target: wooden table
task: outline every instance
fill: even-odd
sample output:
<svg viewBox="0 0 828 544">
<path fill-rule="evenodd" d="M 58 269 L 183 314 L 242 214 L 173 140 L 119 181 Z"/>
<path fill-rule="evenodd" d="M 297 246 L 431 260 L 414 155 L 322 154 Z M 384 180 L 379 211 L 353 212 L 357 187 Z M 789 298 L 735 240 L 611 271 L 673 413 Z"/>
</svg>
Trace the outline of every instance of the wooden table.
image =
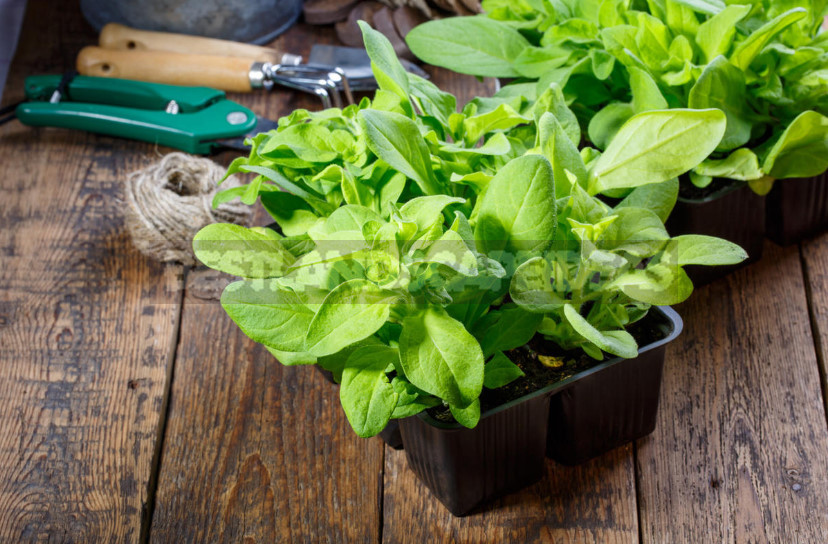
<svg viewBox="0 0 828 544">
<path fill-rule="evenodd" d="M 452 518 L 408 470 L 404 453 L 387 448 L 377 439 L 361 440 L 351 432 L 338 402 L 337 391 L 310 368 L 284 368 L 240 332 L 215 301 L 222 278 L 208 270 L 151 262 L 134 250 L 122 224 L 122 182 L 128 172 L 153 162 L 168 151 L 151 145 L 57 129 L 31 129 L 14 122 L 0 128 L 1 201 L 0 208 L 0 542 L 442 542 L 798 542 L 828 543 L 828 431 L 825 399 L 828 340 L 828 235 L 787 249 L 768 244 L 764 261 L 696 292 L 691 301 L 677 308 L 686 319 L 686 331 L 669 349 L 657 428 L 653 435 L 575 468 L 549 463 L 545 480 L 464 519 Z M 6 103 L 19 99 L 25 75 L 66 71 L 81 46 L 95 42 L 95 34 L 80 17 L 75 3 L 30 0 L 18 53 L 9 78 Z M 317 107 L 310 98 L 283 91 L 238 98 L 261 114 L 274 118 L 298 107 Z M 467 97 L 486 88 L 473 80 L 438 72 L 435 80 Z M 306 53 L 315 30 L 299 26 L 277 42 Z"/>
</svg>

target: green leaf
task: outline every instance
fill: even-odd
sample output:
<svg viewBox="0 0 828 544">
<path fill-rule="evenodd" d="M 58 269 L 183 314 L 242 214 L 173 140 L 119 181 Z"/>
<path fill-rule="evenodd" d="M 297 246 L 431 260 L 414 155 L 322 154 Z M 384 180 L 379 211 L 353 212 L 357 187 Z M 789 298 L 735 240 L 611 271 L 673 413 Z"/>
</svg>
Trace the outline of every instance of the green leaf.
<svg viewBox="0 0 828 544">
<path fill-rule="evenodd" d="M 431 21 L 420 25 L 411 30 L 406 37 L 406 42 L 413 53 L 419 58 L 427 63 L 448 68 L 456 72 L 489 77 L 516 77 L 520 75 L 513 67 L 513 62 L 524 49 L 528 48 L 530 44 L 518 31 L 503 23 L 484 17 L 460 17 Z"/>
<path fill-rule="evenodd" d="M 591 141 L 598 149 L 606 149 L 621 127 L 633 116 L 635 112 L 632 104 L 616 102 L 609 104 L 597 112 L 590 120 L 588 127 L 588 134 Z"/>
<path fill-rule="evenodd" d="M 398 375 L 392 379 L 392 386 L 399 396 L 396 406 L 392 415 L 393 419 L 409 417 L 417 414 L 427 409 L 440 404 L 441 402 L 438 398 L 428 395 Z"/>
<path fill-rule="evenodd" d="M 541 95 L 535 103 L 533 107 L 533 114 L 536 124 L 547 113 L 553 115 L 558 122 L 569 139 L 576 148 L 580 144 L 581 138 L 580 126 L 577 117 L 567 105 L 562 91 L 559 85 L 552 83 Z"/>
<path fill-rule="evenodd" d="M 304 352 L 304 340 L 314 313 L 305 306 L 297 295 L 278 286 L 274 280 L 247 280 L 232 283 L 226 287 L 221 297 L 221 304 L 227 313 L 245 334 L 253 340 L 273 349 L 290 352 Z"/>
<path fill-rule="evenodd" d="M 736 29 L 736 24 L 744 18 L 751 10 L 751 6 L 745 5 L 729 5 L 720 12 L 700 25 L 696 38 L 696 42 L 704 53 L 706 62 L 710 62 L 718 56 L 727 54 L 733 41 Z"/>
<path fill-rule="evenodd" d="M 670 263 L 674 258 L 676 264 L 680 266 L 691 265 L 730 265 L 740 263 L 748 257 L 747 253 L 739 246 L 724 239 L 702 235 L 683 235 L 672 238 L 665 251 L 670 257 Z M 674 256 L 671 252 L 675 252 Z"/>
<path fill-rule="evenodd" d="M 601 236 L 600 245 L 601 249 L 627 253 L 640 258 L 647 258 L 653 256 L 665 245 L 666 241 L 670 238 L 660 218 L 651 209 L 628 207 L 622 207 L 615 210 L 616 219 L 608 226 Z"/>
<path fill-rule="evenodd" d="M 578 312 L 573 305 L 567 303 L 564 307 L 564 316 L 573 329 L 587 340 L 606 352 L 625 358 L 632 358 L 638 356 L 638 347 L 634 339 L 630 334 L 623 330 L 615 331 L 600 331 L 594 327 L 583 317 Z"/>
<path fill-rule="evenodd" d="M 630 85 L 633 98 L 632 105 L 634 113 L 640 113 L 645 111 L 667 109 L 668 105 L 657 85 L 650 74 L 639 68 L 635 67 L 629 68 L 630 76 Z"/>
<path fill-rule="evenodd" d="M 430 153 L 415 122 L 401 114 L 374 110 L 360 110 L 359 119 L 369 149 L 381 159 L 416 182 L 423 192 L 427 194 L 439 193 L 440 189 L 432 171 Z"/>
<path fill-rule="evenodd" d="M 411 94 L 414 98 L 424 115 L 428 115 L 436 118 L 442 124 L 444 128 L 448 128 L 448 118 L 451 114 L 456 113 L 456 109 L 457 105 L 455 96 L 449 93 L 441 91 L 438 87 L 429 81 L 415 74 L 408 72 L 408 77 Z"/>
<path fill-rule="evenodd" d="M 689 178 L 692 184 L 696 187 L 700 188 L 704 188 L 708 186 L 712 183 L 713 178 L 710 176 L 702 175 L 695 172 L 695 170 L 691 170 L 689 173 Z"/>
<path fill-rule="evenodd" d="M 510 298 L 518 305 L 529 312 L 540 314 L 556 311 L 566 302 L 552 287 L 552 275 L 550 263 L 542 257 L 534 257 L 521 264 L 515 271 L 510 283 Z"/>
<path fill-rule="evenodd" d="M 615 207 L 616 210 L 626 207 L 643 208 L 650 210 L 656 214 L 662 222 L 666 222 L 670 214 L 676 203 L 679 192 L 679 182 L 678 178 L 673 178 L 661 183 L 644 185 L 636 188 Z"/>
<path fill-rule="evenodd" d="M 539 47 L 529 46 L 522 51 L 514 60 L 514 68 L 521 76 L 536 79 L 541 77 L 553 69 L 558 68 L 566 64 L 569 60 L 571 53 L 565 49 L 552 46 L 548 47 Z"/>
<path fill-rule="evenodd" d="M 478 424 L 480 417 L 480 403 L 479 399 L 475 399 L 469 406 L 463 408 L 450 404 L 450 410 L 456 421 L 467 428 L 473 428 Z"/>
<path fill-rule="evenodd" d="M 299 197 L 283 191 L 261 192 L 261 202 L 264 208 L 278 224 L 284 234 L 290 236 L 304 234 L 320 217 L 309 204 Z"/>
<path fill-rule="evenodd" d="M 452 153 L 461 157 L 473 155 L 481 155 L 498 156 L 508 154 L 511 150 L 511 145 L 508 139 L 504 133 L 500 132 L 494 134 L 482 145 L 478 147 L 469 147 L 455 143 L 442 145 L 440 148 L 441 151 Z"/>
<path fill-rule="evenodd" d="M 509 162 L 492 178 L 484 195 L 478 201 L 478 211 L 475 238 L 481 251 L 487 254 L 493 251 L 504 250 L 514 252 L 543 250 L 552 240 L 557 222 L 555 196 L 552 167 L 547 159 L 538 155 L 525 155 Z"/>
<path fill-rule="evenodd" d="M 730 62 L 737 68 L 743 71 L 747 70 L 753 61 L 774 36 L 789 26 L 807 16 L 807 10 L 801 7 L 797 7 L 783 13 L 753 32 L 735 48 L 730 58 Z"/>
<path fill-rule="evenodd" d="M 717 147 L 717 151 L 728 151 L 739 147 L 747 143 L 750 139 L 752 125 L 748 108 L 747 90 L 743 73 L 721 56 L 716 58 L 707 66 L 691 89 L 688 100 L 689 107 L 694 109 L 717 108 L 725 113 L 727 120 L 725 134 Z"/>
<path fill-rule="evenodd" d="M 725 9 L 725 3 L 721 0 L 674 0 L 679 4 L 686 6 L 695 11 L 706 14 L 714 15 Z"/>
<path fill-rule="evenodd" d="M 239 167 L 240 170 L 246 172 L 252 172 L 260 175 L 272 181 L 282 190 L 295 195 L 304 199 L 312 206 L 316 209 L 320 206 L 330 212 L 333 208 L 330 204 L 285 178 L 282 174 L 277 171 L 267 167 L 250 165 L 244 165 Z"/>
<path fill-rule="evenodd" d="M 758 163 L 758 159 L 754 152 L 746 148 L 739 148 L 724 159 L 718 160 L 707 159 L 693 170 L 698 175 L 703 176 L 724 178 L 747 181 L 761 178 L 765 175 Z"/>
<path fill-rule="evenodd" d="M 344 282 L 335 288 L 326 296 L 308 328 L 305 350 L 319 357 L 332 354 L 347 346 L 374 334 L 389 318 L 390 306 L 394 299 L 394 293 L 378 288 L 373 282 L 361 279 L 354 279 Z"/>
<path fill-rule="evenodd" d="M 371 59 L 372 69 L 380 89 L 388 90 L 398 95 L 403 101 L 408 102 L 409 98 L 409 79 L 407 73 L 397 57 L 391 44 L 383 34 L 373 29 L 363 21 L 358 21 L 362 33 L 366 51 Z"/>
<path fill-rule="evenodd" d="M 750 189 L 760 196 L 764 196 L 768 194 L 772 189 L 775 181 L 775 179 L 770 176 L 765 175 L 761 178 L 753 180 L 748 180 L 748 185 Z"/>
<path fill-rule="evenodd" d="M 406 376 L 412 384 L 429 393 L 440 397 L 450 404 L 461 407 L 468 406 L 478 398 L 482 389 L 484 370 L 484 361 L 482 351 L 477 341 L 465 328 L 461 323 L 452 318 L 441 307 L 430 307 L 425 310 L 405 317 L 399 341 L 401 363 Z"/>
<path fill-rule="evenodd" d="M 822 174 L 828 167 L 828 117 L 813 111 L 805 111 L 798 115 L 785 130 L 770 150 L 764 160 L 763 170 L 774 178 L 778 179 L 812 177 Z"/>
<path fill-rule="evenodd" d="M 665 17 L 668 27 L 675 33 L 690 37 L 695 37 L 700 26 L 696 15 L 692 9 L 673 0 L 665 0 Z"/>
<path fill-rule="evenodd" d="M 610 54 L 605 51 L 598 49 L 591 49 L 589 52 L 589 57 L 591 61 L 593 74 L 598 80 L 603 81 L 609 78 L 615 66 L 615 58 Z"/>
<path fill-rule="evenodd" d="M 248 191 L 248 186 L 237 186 L 217 192 L 214 196 L 212 203 L 213 210 L 217 208 L 222 204 L 229 202 L 236 198 L 240 198 Z"/>
<path fill-rule="evenodd" d="M 280 363 L 286 366 L 309 365 L 317 363 L 317 358 L 306 352 L 294 352 L 277 350 L 269 347 L 265 347 Z"/>
<path fill-rule="evenodd" d="M 543 114 L 538 124 L 541 149 L 544 155 L 550 162 L 553 168 L 553 177 L 555 188 L 556 198 L 562 198 L 570 194 L 571 184 L 567 172 L 575 177 L 579 184 L 586 185 L 588 175 L 581 156 L 577 148 L 569 138 L 555 116 L 548 112 Z"/>
<path fill-rule="evenodd" d="M 647 67 L 654 71 L 662 67 L 670 58 L 670 32 L 666 25 L 657 18 L 642 12 L 632 11 L 627 15 L 636 19 L 637 29 L 635 36 L 637 46 L 637 54 Z"/>
<path fill-rule="evenodd" d="M 314 241 L 318 243 L 324 240 L 348 240 L 337 235 L 343 233 L 359 233 L 356 238 L 352 237 L 350 241 L 356 242 L 364 241 L 361 233 L 365 223 L 374 222 L 380 223 L 383 221 L 380 215 L 371 209 L 362 206 L 352 205 L 345 205 L 336 209 L 325 221 L 316 223 L 308 233 Z"/>
<path fill-rule="evenodd" d="M 530 119 L 520 114 L 507 104 L 501 104 L 494 110 L 467 118 L 463 122 L 465 144 L 473 145 L 483 136 L 495 130 L 506 130 L 522 124 L 528 123 Z"/>
<path fill-rule="evenodd" d="M 724 133 L 726 126 L 726 117 L 720 110 L 701 110 L 672 109 L 664 111 L 652 111 L 638 114 L 624 124 L 601 157 L 594 162 L 590 173 L 589 190 L 592 195 L 613 188 L 630 188 L 653 183 L 658 183 L 676 177 L 697 165 L 715 149 Z"/>
<path fill-rule="evenodd" d="M 501 352 L 497 352 L 494 356 L 485 366 L 484 381 L 484 387 L 491 389 L 496 389 L 504 386 L 525 375 L 525 373 L 505 355 Z"/>
<path fill-rule="evenodd" d="M 289 157 L 285 152 L 289 152 L 295 157 L 309 163 L 327 163 L 337 158 L 337 153 L 330 147 L 331 131 L 323 125 L 308 123 L 290 126 L 281 131 L 271 133 L 257 149 L 258 156 L 276 159 Z"/>
<path fill-rule="evenodd" d="M 340 389 L 340 400 L 349 422 L 357 435 L 361 437 L 374 436 L 383 430 L 391 417 L 397 403 L 398 396 L 388 379 L 385 370 L 398 356 L 397 350 L 386 346 L 365 346 L 354 351 L 347 360 L 342 375 L 342 381 Z"/>
<path fill-rule="evenodd" d="M 597 41 L 598 29 L 593 22 L 579 18 L 573 18 L 558 23 L 549 27 L 542 40 L 542 44 L 550 44 L 566 42 L 570 42 L 580 44 L 587 44 Z"/>
<path fill-rule="evenodd" d="M 469 248 L 466 241 L 462 239 L 458 233 L 448 229 L 440 238 L 429 245 L 424 255 L 412 261 L 416 263 L 421 262 L 439 264 L 449 268 L 462 275 L 473 277 L 478 275 L 477 262 L 477 257 Z"/>
<path fill-rule="evenodd" d="M 507 351 L 524 345 L 532 339 L 544 315 L 530 312 L 520 306 L 489 312 L 475 327 L 474 334 L 479 340 L 485 358 L 499 351 Z"/>
<path fill-rule="evenodd" d="M 284 275 L 295 261 L 295 257 L 284 247 L 278 239 L 268 234 L 233 224 L 214 223 L 203 228 L 194 236 L 193 247 L 195 255 L 199 260 L 211 268 L 230 274 L 247 278 L 263 278 L 278 277 Z"/>
<path fill-rule="evenodd" d="M 404 204 L 400 209 L 400 213 L 404 219 L 415 222 L 417 226 L 417 237 L 430 230 L 436 225 L 442 225 L 444 221 L 443 214 L 443 210 L 448 206 L 452 204 L 461 204 L 465 202 L 463 198 L 444 195 L 430 195 L 432 196 L 417 197 L 410 200 Z"/>
<path fill-rule="evenodd" d="M 692 292 L 693 286 L 686 273 L 678 265 L 662 264 L 650 264 L 644 269 L 636 269 L 623 274 L 614 280 L 606 289 L 619 289 L 625 294 L 634 300 L 650 304 L 663 305 L 677 304 L 687 299 Z"/>
<path fill-rule="evenodd" d="M 323 369 L 329 371 L 332 375 L 335 382 L 342 383 L 342 376 L 347 360 L 353 352 L 365 346 L 385 345 L 376 336 L 370 336 L 361 341 L 352 344 L 333 354 L 318 358 L 316 363 Z"/>
</svg>

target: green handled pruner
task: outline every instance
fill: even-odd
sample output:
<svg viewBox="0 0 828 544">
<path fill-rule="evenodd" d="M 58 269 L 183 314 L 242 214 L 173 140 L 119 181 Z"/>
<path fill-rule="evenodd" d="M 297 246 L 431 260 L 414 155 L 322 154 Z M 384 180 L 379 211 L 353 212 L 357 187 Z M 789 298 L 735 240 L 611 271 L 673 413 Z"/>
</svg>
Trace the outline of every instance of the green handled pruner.
<svg viewBox="0 0 828 544">
<path fill-rule="evenodd" d="M 206 87 L 186 87 L 109 78 L 101 78 L 68 74 L 64 76 L 56 75 L 32 76 L 25 80 L 25 101 L 13 106 L 14 113 L 0 120 L 0 124 L 16 117 L 23 125 L 67 128 L 144 141 L 175 148 L 191 153 L 207 154 L 219 148 L 246 149 L 243 142 L 246 136 L 275 129 L 278 123 L 257 116 L 247 108 L 227 99 L 224 92 Z"/>
</svg>

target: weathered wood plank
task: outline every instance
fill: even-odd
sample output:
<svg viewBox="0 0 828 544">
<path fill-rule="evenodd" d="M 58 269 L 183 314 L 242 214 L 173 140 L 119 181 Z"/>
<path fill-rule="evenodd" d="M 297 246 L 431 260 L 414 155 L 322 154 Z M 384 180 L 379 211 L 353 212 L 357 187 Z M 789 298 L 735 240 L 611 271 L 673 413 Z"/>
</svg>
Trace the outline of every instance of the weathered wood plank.
<svg viewBox="0 0 828 544">
<path fill-rule="evenodd" d="M 138 540 L 163 400 L 165 381 L 177 325 L 181 288 L 180 267 L 154 264 L 137 254 L 123 229 L 121 181 L 128 172 L 149 161 L 141 156 L 151 148 L 63 130 L 35 130 L 11 122 L 0 129 L 0 185 L 3 197 L 0 215 L 0 542 L 52 541 L 121 542 Z M 58 73 L 70 67 L 78 47 L 94 38 L 77 12 L 77 4 L 30 1 L 17 57 L 9 77 L 6 101 L 21 97 L 23 77 L 33 73 Z"/>
<path fill-rule="evenodd" d="M 581 466 L 567 468 L 548 460 L 546 475 L 542 481 L 518 493 L 507 496 L 464 518 L 453 517 L 408 468 L 404 452 L 386 448 L 383 542 L 438 542 L 455 543 L 478 542 L 620 543 L 638 543 L 638 533 L 632 444 L 608 453 Z"/>
<path fill-rule="evenodd" d="M 216 272 L 201 270 L 191 273 L 186 296 L 154 519 L 151 534 L 153 541 L 234 542 L 374 542 L 378 540 L 382 447 L 379 440 L 361 440 L 353 434 L 339 406 L 338 391 L 311 367 L 283 367 L 259 345 L 252 343 L 226 315 L 216 299 L 226 280 Z"/>
<path fill-rule="evenodd" d="M 802 251 L 804 270 L 806 275 L 808 300 L 811 313 L 813 333 L 816 340 L 817 355 L 821 369 L 822 384 L 826 415 L 828 420 L 828 233 L 802 242 Z"/>
<path fill-rule="evenodd" d="M 640 515 L 644 542 L 663 543 L 704 542 L 825 542 L 828 537 L 828 435 L 797 247 L 782 249 L 768 243 L 763 261 L 696 292 L 691 300 L 678 308 L 686 323 L 684 334 L 669 348 L 658 425 L 653 435 L 639 442 L 638 457 Z"/>
</svg>

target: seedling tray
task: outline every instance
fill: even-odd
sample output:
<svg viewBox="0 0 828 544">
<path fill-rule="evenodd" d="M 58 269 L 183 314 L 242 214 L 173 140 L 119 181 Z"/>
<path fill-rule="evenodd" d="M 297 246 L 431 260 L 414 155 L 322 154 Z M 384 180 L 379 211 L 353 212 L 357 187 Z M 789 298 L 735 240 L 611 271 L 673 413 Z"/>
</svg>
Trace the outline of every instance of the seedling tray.
<svg viewBox="0 0 828 544">
<path fill-rule="evenodd" d="M 766 214 L 766 226 L 768 238 L 781 245 L 789 245 L 797 243 L 805 238 L 818 234 L 828 229 L 828 171 L 820 176 L 809 178 L 778 180 L 767 197 Z"/>
<path fill-rule="evenodd" d="M 545 472 L 545 458 L 547 454 L 562 461 L 587 459 L 653 431 L 666 344 L 679 335 L 682 325 L 680 317 L 669 307 L 652 308 L 664 324 L 665 337 L 640 349 L 640 356 L 634 359 L 613 358 L 556 383 L 484 412 L 477 427 L 471 429 L 434 419 L 426 412 L 399 421 L 409 466 L 451 513 L 460 517 L 489 501 L 525 487 L 539 480 Z M 575 439 L 572 449 L 560 441 Z M 642 379 L 642 384 L 633 384 L 635 379 Z"/>
<path fill-rule="evenodd" d="M 650 434 L 655 428 L 666 346 L 680 334 L 683 324 L 678 314 L 669 307 L 653 308 L 661 320 L 657 325 L 666 336 L 639 349 L 638 357 L 631 359 L 613 358 L 580 374 L 572 385 L 553 396 L 550 405 L 549 431 L 547 437 L 547 455 L 560 463 L 570 465 L 579 464 L 629 442 Z"/>
<path fill-rule="evenodd" d="M 760 259 L 762 254 L 765 231 L 765 198 L 756 194 L 745 184 L 738 182 L 727 186 L 701 199 L 679 198 L 666 224 L 669 234 L 675 236 L 686 234 L 701 234 L 723 238 L 739 245 L 748 253 L 748 259 L 736 265 L 724 266 L 686 266 L 685 270 L 696 286 L 704 285 L 729 274 L 735 270 Z"/>
</svg>

